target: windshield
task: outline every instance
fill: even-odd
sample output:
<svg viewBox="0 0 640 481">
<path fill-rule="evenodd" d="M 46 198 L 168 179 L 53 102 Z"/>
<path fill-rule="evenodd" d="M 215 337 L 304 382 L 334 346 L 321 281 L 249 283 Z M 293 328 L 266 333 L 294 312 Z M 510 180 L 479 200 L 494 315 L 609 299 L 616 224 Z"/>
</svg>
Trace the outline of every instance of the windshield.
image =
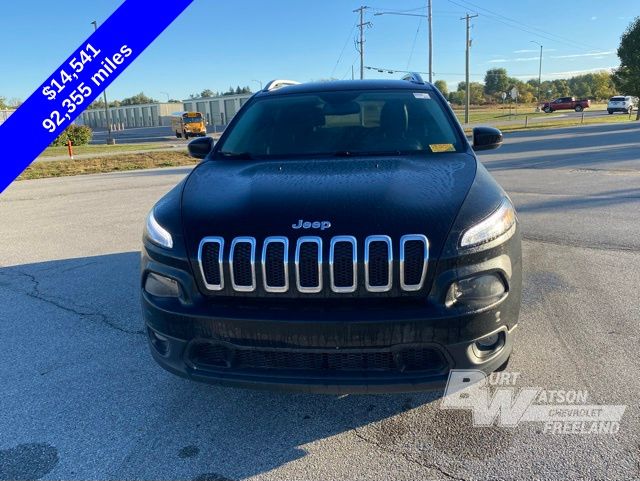
<svg viewBox="0 0 640 481">
<path fill-rule="evenodd" d="M 186 123 L 197 123 L 202 122 L 202 118 L 201 116 L 195 117 L 185 117 L 187 116 L 183 117 L 183 121 Z"/>
<path fill-rule="evenodd" d="M 311 93 L 259 98 L 243 112 L 217 150 L 217 156 L 252 158 L 311 156 L 386 155 L 401 153 L 431 153 L 460 152 L 464 148 L 454 126 L 438 101 L 427 92 L 399 91 L 376 91 L 366 90 Z"/>
</svg>

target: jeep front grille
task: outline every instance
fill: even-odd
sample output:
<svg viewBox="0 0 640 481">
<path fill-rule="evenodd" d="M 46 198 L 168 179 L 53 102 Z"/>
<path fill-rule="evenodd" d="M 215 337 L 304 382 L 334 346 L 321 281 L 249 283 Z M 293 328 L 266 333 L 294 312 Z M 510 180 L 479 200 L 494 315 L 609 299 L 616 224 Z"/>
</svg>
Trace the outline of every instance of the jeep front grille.
<svg viewBox="0 0 640 481">
<path fill-rule="evenodd" d="M 298 293 L 315 294 L 330 290 L 334 293 L 352 293 L 360 289 L 373 293 L 383 293 L 391 291 L 395 284 L 404 292 L 418 291 L 423 287 L 426 277 L 429 254 L 429 243 L 426 236 L 419 234 L 402 235 L 396 253 L 391 237 L 384 235 L 373 235 L 365 238 L 360 252 L 358 240 L 352 236 L 336 236 L 326 243 L 320 237 L 306 236 L 290 241 L 287 237 L 279 236 L 267 237 L 260 247 L 255 238 L 246 236 L 232 239 L 227 250 L 225 240 L 221 237 L 206 237 L 199 243 L 198 258 L 200 272 L 205 288 L 209 291 L 223 291 L 227 280 L 231 290 L 239 292 L 253 292 L 260 290 L 269 293 L 286 293 L 295 289 Z"/>
</svg>

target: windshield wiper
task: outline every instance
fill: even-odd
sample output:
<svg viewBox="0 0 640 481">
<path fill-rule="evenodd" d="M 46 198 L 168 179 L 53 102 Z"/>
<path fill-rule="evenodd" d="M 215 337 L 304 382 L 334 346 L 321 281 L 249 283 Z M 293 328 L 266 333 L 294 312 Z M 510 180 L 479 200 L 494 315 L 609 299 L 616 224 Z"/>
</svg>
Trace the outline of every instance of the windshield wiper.
<svg viewBox="0 0 640 481">
<path fill-rule="evenodd" d="M 243 160 L 252 160 L 253 158 L 252 154 L 248 152 L 218 152 L 217 155 L 221 157 L 226 159 Z"/>
</svg>

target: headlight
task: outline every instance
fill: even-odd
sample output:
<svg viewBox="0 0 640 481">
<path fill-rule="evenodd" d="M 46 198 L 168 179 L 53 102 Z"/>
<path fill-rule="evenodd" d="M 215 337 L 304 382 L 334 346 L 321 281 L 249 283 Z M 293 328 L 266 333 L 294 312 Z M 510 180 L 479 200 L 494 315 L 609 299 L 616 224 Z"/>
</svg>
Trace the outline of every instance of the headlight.
<svg viewBox="0 0 640 481">
<path fill-rule="evenodd" d="M 516 216 L 515 211 L 510 201 L 505 197 L 499 207 L 491 214 L 486 218 L 464 232 L 460 241 L 460 247 L 467 248 L 477 246 L 491 241 L 501 236 L 511 230 L 514 226 L 516 222 Z"/>
<path fill-rule="evenodd" d="M 149 240 L 154 243 L 162 247 L 169 248 L 173 248 L 173 242 L 171 234 L 164 228 L 158 223 L 154 216 L 153 209 L 152 209 L 147 218 L 146 227 L 146 234 Z"/>
</svg>

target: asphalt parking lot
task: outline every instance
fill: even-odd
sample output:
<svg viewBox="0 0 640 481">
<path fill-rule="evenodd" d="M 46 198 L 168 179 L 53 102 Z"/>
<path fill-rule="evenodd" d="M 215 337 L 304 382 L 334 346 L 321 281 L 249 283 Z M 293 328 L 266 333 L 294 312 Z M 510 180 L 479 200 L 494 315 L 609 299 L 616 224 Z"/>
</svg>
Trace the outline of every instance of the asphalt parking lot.
<svg viewBox="0 0 640 481">
<path fill-rule="evenodd" d="M 502 149 L 479 156 L 515 200 L 524 234 L 524 297 L 516 343 L 509 370 L 520 372 L 519 386 L 588 391 L 589 403 L 627 405 L 618 434 L 586 435 L 545 433 L 538 423 L 522 423 L 515 427 L 472 427 L 470 413 L 441 409 L 439 393 L 342 397 L 249 391 L 197 384 L 170 375 L 157 366 L 149 354 L 143 333 L 137 290 L 140 240 L 144 218 L 151 205 L 188 172 L 187 168 L 120 173 L 18 182 L 0 196 L 0 376 L 2 383 L 0 430 L 0 479 L 191 479 L 195 480 L 278 479 L 448 479 L 461 480 L 484 479 L 640 479 L 640 376 L 637 349 L 640 337 L 640 122 L 509 134 Z"/>
</svg>

